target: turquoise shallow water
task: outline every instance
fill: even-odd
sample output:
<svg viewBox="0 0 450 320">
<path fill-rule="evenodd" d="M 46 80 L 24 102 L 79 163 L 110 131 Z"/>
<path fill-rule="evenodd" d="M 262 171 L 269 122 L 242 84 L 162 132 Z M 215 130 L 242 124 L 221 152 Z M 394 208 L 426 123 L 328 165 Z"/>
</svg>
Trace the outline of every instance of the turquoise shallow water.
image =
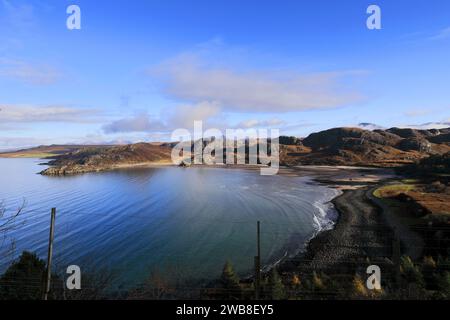
<svg viewBox="0 0 450 320">
<path fill-rule="evenodd" d="M 7 240 L 3 242 L 0 268 L 2 272 L 14 257 L 23 250 L 32 250 L 45 258 L 51 207 L 57 207 L 54 254 L 55 267 L 60 270 L 71 264 L 81 265 L 82 270 L 111 270 L 117 275 L 115 281 L 125 286 L 132 285 L 144 280 L 152 270 L 183 280 L 207 280 L 218 276 L 225 261 L 230 260 L 241 275 L 245 276 L 252 271 L 256 242 L 256 221 L 261 220 L 263 262 L 267 265 L 276 261 L 287 254 L 295 254 L 321 228 L 330 227 L 327 202 L 336 195 L 336 191 L 313 183 L 307 178 L 272 176 L 262 176 L 252 171 L 210 168 L 137 168 L 67 177 L 48 177 L 35 174 L 43 169 L 38 159 L 0 159 L 0 199 L 10 213 L 25 200 L 24 221 L 17 229 L 9 233 Z M 10 240 L 14 238 L 15 248 L 14 253 L 5 256 L 5 252 L 10 246 Z"/>
</svg>

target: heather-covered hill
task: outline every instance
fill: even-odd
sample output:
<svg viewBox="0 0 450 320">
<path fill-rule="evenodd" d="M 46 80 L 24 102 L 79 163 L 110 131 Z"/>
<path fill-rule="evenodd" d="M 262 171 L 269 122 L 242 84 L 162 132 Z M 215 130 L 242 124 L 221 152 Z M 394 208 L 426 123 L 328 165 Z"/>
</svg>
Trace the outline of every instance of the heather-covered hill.
<svg viewBox="0 0 450 320">
<path fill-rule="evenodd" d="M 450 151 L 449 129 L 435 130 L 420 130 L 393 128 L 386 130 L 378 130 L 370 131 L 357 128 L 335 128 L 312 134 L 302 140 L 303 147 L 310 148 L 310 152 L 298 153 L 288 153 L 281 161 L 287 164 L 352 165 L 396 166 L 415 162 L 434 154 L 443 154 Z"/>
<path fill-rule="evenodd" d="M 450 129 L 441 129 L 423 130 L 392 128 L 385 130 L 377 130 L 371 131 L 358 128 L 335 128 L 311 134 L 305 138 L 290 137 L 284 136 L 280 137 L 280 164 L 289 166 L 302 165 L 341 165 L 364 166 L 396 167 L 409 164 L 419 163 L 422 159 L 447 154 L 450 150 Z M 171 162 L 171 150 L 175 143 L 139 143 L 130 145 L 114 146 L 97 146 L 83 147 L 77 146 L 64 154 L 56 156 L 48 163 L 52 166 L 42 173 L 49 175 L 59 175 L 108 170 L 120 167 L 151 163 Z M 208 145 L 205 140 L 203 146 Z M 39 150 L 45 150 L 44 146 Z"/>
</svg>

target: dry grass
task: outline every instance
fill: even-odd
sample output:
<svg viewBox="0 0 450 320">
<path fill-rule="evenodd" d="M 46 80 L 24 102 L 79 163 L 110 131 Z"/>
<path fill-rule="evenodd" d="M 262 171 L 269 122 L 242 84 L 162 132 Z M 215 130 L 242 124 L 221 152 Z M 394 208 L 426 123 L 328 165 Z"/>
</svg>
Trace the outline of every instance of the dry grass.
<svg viewBox="0 0 450 320">
<path fill-rule="evenodd" d="M 407 194 L 414 201 L 430 212 L 434 215 L 450 215 L 450 195 L 442 193 L 425 193 L 413 191 Z"/>
<path fill-rule="evenodd" d="M 381 187 L 374 191 L 374 196 L 381 199 L 387 203 L 391 201 L 399 204 L 404 201 L 395 200 L 401 195 L 406 195 L 409 200 L 421 207 L 427 212 L 435 216 L 450 215 L 450 194 L 442 192 L 428 192 L 425 185 L 415 184 L 416 181 L 413 180 L 409 181 L 402 181 L 410 183 L 390 185 L 388 185 Z M 390 203 L 391 207 L 392 203 Z"/>
</svg>

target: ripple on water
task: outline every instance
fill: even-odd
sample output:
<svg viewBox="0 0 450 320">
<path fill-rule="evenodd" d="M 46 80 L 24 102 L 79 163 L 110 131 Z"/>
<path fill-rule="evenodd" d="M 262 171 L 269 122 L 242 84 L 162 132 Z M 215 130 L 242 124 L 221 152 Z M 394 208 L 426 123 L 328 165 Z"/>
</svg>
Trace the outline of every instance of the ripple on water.
<svg viewBox="0 0 450 320">
<path fill-rule="evenodd" d="M 261 221 L 263 262 L 268 265 L 288 253 L 294 254 L 319 230 L 330 226 L 330 209 L 325 203 L 336 195 L 335 191 L 314 184 L 307 178 L 275 176 L 261 176 L 252 171 L 204 168 L 166 168 L 160 169 L 140 168 L 68 177 L 47 177 L 35 174 L 43 169 L 32 159 L 0 159 L 0 175 L 8 181 L 8 188 L 0 190 L 0 200 L 4 200 L 9 209 L 14 208 L 22 199 L 26 199 L 26 223 L 9 235 L 16 240 L 16 253 L 30 249 L 45 258 L 50 208 L 57 207 L 57 221 L 55 233 L 55 260 L 59 265 L 78 264 L 83 268 L 102 269 L 113 269 L 119 276 L 119 281 L 129 285 L 141 281 L 147 277 L 151 269 L 172 267 L 183 269 L 181 277 L 198 279 L 203 278 L 210 279 L 219 275 L 224 262 L 229 259 L 240 274 L 246 274 L 252 270 L 255 251 L 256 221 Z M 3 271 L 7 265 L 4 261 L 0 267 Z"/>
</svg>

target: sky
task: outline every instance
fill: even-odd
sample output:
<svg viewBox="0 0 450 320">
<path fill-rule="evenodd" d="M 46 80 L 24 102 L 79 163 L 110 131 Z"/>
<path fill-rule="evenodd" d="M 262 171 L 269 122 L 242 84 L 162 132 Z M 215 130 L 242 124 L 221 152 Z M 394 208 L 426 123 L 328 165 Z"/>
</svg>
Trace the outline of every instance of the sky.
<svg viewBox="0 0 450 320">
<path fill-rule="evenodd" d="M 163 0 L 70 0 L 0 0 L 0 149 L 11 149 L 46 144 L 82 143 L 88 144 L 148 141 L 169 141 L 173 130 L 180 128 L 193 129 L 194 120 L 202 120 L 205 128 L 278 128 L 283 135 L 303 136 L 329 128 L 370 123 L 380 127 L 441 127 L 450 125 L 450 0 L 398 0 L 392 1 L 370 0 L 298 0 L 294 1 L 250 0 Z M 381 10 L 381 30 L 369 30 L 366 25 L 368 5 L 377 4 Z M 81 30 L 68 30 L 66 23 L 70 15 L 66 11 L 69 5 L 77 5 L 81 12 Z"/>
</svg>

